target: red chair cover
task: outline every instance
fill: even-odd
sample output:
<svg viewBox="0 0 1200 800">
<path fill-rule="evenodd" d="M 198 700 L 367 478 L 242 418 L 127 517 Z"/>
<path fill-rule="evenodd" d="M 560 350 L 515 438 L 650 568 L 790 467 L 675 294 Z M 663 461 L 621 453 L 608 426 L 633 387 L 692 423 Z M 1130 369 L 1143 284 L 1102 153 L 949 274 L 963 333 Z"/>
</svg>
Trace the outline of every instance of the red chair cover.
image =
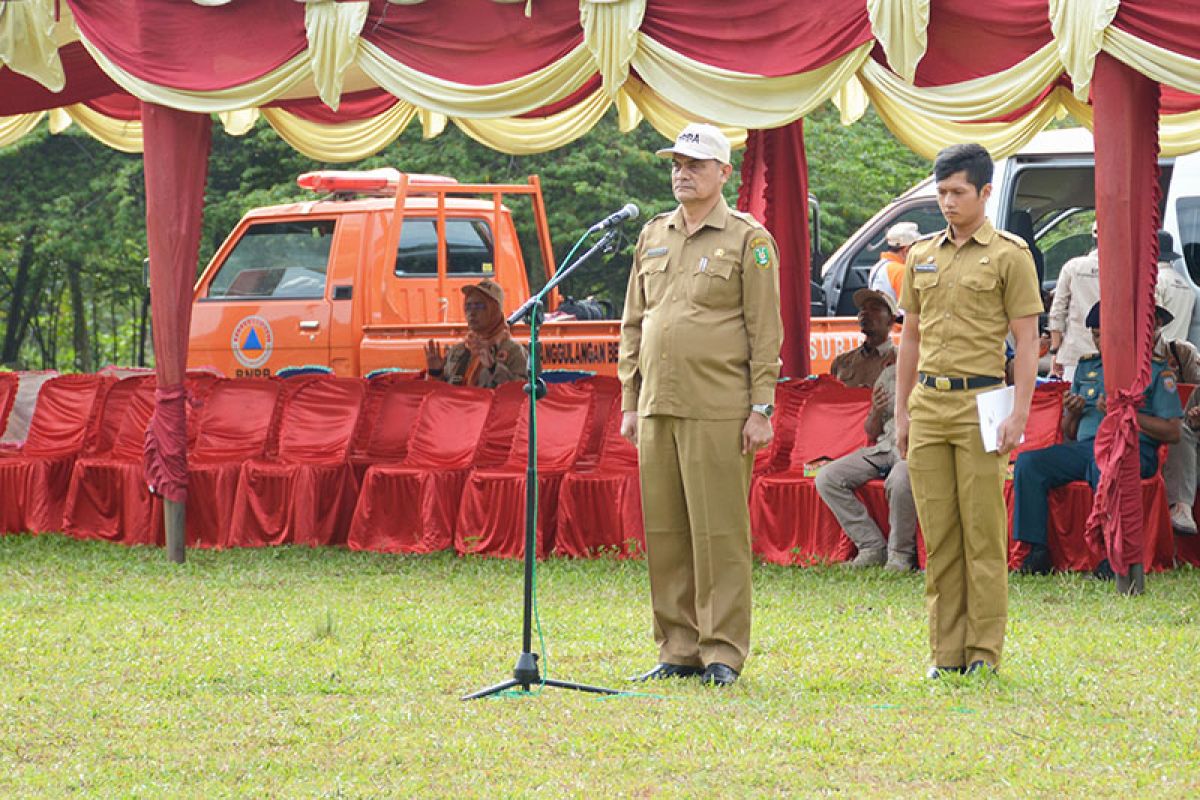
<svg viewBox="0 0 1200 800">
<path fill-rule="evenodd" d="M 606 386 L 597 386 L 596 408 L 603 436 L 597 461 L 589 465 L 580 460 L 564 478 L 559 491 L 559 513 L 554 548 L 556 554 L 574 557 L 591 557 L 597 555 L 611 555 L 619 558 L 638 557 L 644 552 L 645 544 L 637 454 L 637 449 L 620 435 L 622 414 L 618 381 L 617 393 L 610 396 Z"/>
<path fill-rule="evenodd" d="M 1065 382 L 1055 381 L 1038 385 L 1033 394 L 1023 442 L 1012 452 L 1010 460 L 1014 461 L 1020 453 L 1052 446 L 1062 442 L 1061 426 L 1063 399 L 1071 384 Z"/>
<path fill-rule="evenodd" d="M 228 542 L 230 546 L 259 546 L 289 543 L 312 545 L 344 543 L 359 488 L 346 457 L 367 385 L 359 378 L 320 378 L 307 381 L 285 401 L 279 436 L 279 452 L 276 459 L 255 458 L 242 465 Z"/>
<path fill-rule="evenodd" d="M 507 460 L 500 467 L 472 469 L 463 494 L 462 504 L 456 525 L 455 546 L 460 553 L 475 553 L 504 557 L 522 557 L 524 550 L 524 514 L 525 476 L 529 436 L 527 404 L 523 404 Z M 542 558 L 552 550 L 556 526 L 558 490 L 564 475 L 576 460 L 584 445 L 593 411 L 594 390 L 588 385 L 551 384 L 546 396 L 538 402 L 538 472 L 537 555 Z"/>
<path fill-rule="evenodd" d="M 283 382 L 267 378 L 217 380 L 195 414 L 197 435 L 189 454 L 188 498 L 185 527 L 188 547 L 217 548 L 226 546 L 242 463 L 250 459 L 262 456 L 271 430 Z M 161 504 L 156 501 L 154 531 L 161 531 Z"/>
<path fill-rule="evenodd" d="M 406 456 L 411 436 L 426 395 L 436 388 L 436 383 L 401 378 L 388 381 L 376 380 L 369 387 L 350 456 L 356 479 L 361 482 L 370 464 L 384 462 L 400 462 Z"/>
<path fill-rule="evenodd" d="M 348 540 L 350 549 L 405 553 L 426 553 L 453 547 L 455 523 L 466 478 L 489 420 L 498 421 L 491 413 L 494 393 L 488 390 L 434 383 L 420 410 L 404 460 L 399 463 L 378 463 L 369 467 L 365 473 Z"/>
<path fill-rule="evenodd" d="M 1091 571 L 1106 557 L 1102 548 L 1096 547 L 1085 534 L 1085 524 L 1092 508 L 1093 494 L 1087 482 L 1077 481 L 1052 490 L 1049 495 L 1049 513 L 1047 529 L 1048 543 L 1055 568 L 1061 571 Z M 1164 482 L 1160 474 L 1142 480 L 1143 532 L 1143 563 L 1147 570 L 1171 569 L 1174 565 L 1176 540 L 1172 529 Z M 1011 480 L 1004 486 L 1010 527 L 1009 569 L 1018 569 L 1028 551 L 1028 546 L 1011 538 L 1013 488 Z"/>
<path fill-rule="evenodd" d="M 0 458 L 0 532 L 42 532 L 60 530 L 62 522 L 62 513 L 75 458 L 95 437 L 105 393 L 112 383 L 112 379 L 94 375 L 68 375 L 51 378 L 41 386 L 26 442 L 16 453 Z"/>
<path fill-rule="evenodd" d="M 151 498 L 145 486 L 142 470 L 142 449 L 147 425 L 154 409 L 156 381 L 153 374 L 125 378 L 117 382 L 107 394 L 96 446 L 75 461 L 63 516 L 63 532 L 78 538 L 95 538 L 131 544 L 154 544 Z"/>
<path fill-rule="evenodd" d="M 5 431 L 10 413 L 14 405 L 19 385 L 19 378 L 16 372 L 0 372 L 0 435 Z"/>
<path fill-rule="evenodd" d="M 0 455 L 17 453 L 28 434 L 38 395 L 43 384 L 59 374 L 53 370 L 44 371 L 23 371 L 16 373 L 18 381 L 17 390 L 0 439 Z"/>
<path fill-rule="evenodd" d="M 815 380 L 784 384 L 778 392 L 776 436 L 769 459 L 771 470 L 755 477 L 752 483 L 750 505 L 753 549 L 765 560 L 781 564 L 808 563 L 823 560 L 845 560 L 853 551 L 853 546 L 817 493 L 813 479 L 805 476 L 804 465 L 822 458 L 839 458 L 868 443 L 863 425 L 870 407 L 871 388 L 847 387 L 828 375 Z M 879 509 L 872 509 L 872 517 L 879 520 Z M 882 516 L 886 531 L 886 509 Z"/>
</svg>

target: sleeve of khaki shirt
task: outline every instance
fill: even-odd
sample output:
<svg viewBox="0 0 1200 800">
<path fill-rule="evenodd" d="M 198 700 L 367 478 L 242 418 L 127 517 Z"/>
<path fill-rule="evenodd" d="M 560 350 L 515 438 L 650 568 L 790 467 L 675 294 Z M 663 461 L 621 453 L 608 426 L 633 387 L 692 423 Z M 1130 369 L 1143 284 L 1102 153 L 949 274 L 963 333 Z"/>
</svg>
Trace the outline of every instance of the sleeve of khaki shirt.
<svg viewBox="0 0 1200 800">
<path fill-rule="evenodd" d="M 777 247 L 773 239 L 765 229 L 754 230 L 747 238 L 742 255 L 742 276 L 743 312 L 749 346 L 750 388 L 751 404 L 773 404 L 781 365 L 780 354 L 783 336 L 779 294 L 779 260 Z M 755 243 L 763 239 L 768 242 L 769 252 L 768 264 L 762 265 L 756 258 Z"/>
<path fill-rule="evenodd" d="M 919 316 L 920 312 L 919 294 L 912 288 L 915 271 L 915 265 L 919 250 L 915 245 L 909 251 L 903 272 L 904 276 L 898 304 L 903 311 Z"/>
<path fill-rule="evenodd" d="M 1005 257 L 1003 263 L 1005 267 L 1004 303 L 1007 316 L 1012 320 L 1040 314 L 1044 309 L 1034 261 L 1028 249 L 1021 247 L 1014 247 L 1011 253 Z"/>
<path fill-rule="evenodd" d="M 638 401 L 641 385 L 641 377 L 639 365 L 642 330 L 641 329 L 645 305 L 645 299 L 639 273 L 644 234 L 644 228 L 639 238 L 629 276 L 621 327 L 618 363 L 618 377 L 622 386 L 622 412 L 634 412 L 638 410 Z"/>
</svg>

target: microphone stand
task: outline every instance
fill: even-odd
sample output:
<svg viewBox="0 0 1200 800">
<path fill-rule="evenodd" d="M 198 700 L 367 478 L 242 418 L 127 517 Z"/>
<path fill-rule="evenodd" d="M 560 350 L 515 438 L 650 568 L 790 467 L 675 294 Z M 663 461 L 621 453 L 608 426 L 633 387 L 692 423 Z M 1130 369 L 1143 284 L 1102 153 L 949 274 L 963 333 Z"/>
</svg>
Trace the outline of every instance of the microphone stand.
<svg viewBox="0 0 1200 800">
<path fill-rule="evenodd" d="M 529 397 L 529 426 L 525 504 L 524 580 L 522 648 L 510 679 L 464 696 L 461 700 L 472 700 L 494 695 L 519 686 L 527 694 L 533 685 L 546 686 L 607 695 L 619 695 L 622 691 L 541 677 L 538 665 L 538 654 L 532 651 L 532 626 L 534 567 L 536 555 L 537 509 L 537 466 L 536 411 L 537 400 L 546 394 L 546 385 L 539 375 L 538 332 L 543 310 L 543 299 L 566 277 L 598 252 L 611 250 L 619 232 L 614 228 L 609 229 L 599 241 L 574 262 L 556 273 L 546 285 L 507 319 L 510 325 L 528 316 L 530 327 L 529 383 L 524 388 Z"/>
</svg>

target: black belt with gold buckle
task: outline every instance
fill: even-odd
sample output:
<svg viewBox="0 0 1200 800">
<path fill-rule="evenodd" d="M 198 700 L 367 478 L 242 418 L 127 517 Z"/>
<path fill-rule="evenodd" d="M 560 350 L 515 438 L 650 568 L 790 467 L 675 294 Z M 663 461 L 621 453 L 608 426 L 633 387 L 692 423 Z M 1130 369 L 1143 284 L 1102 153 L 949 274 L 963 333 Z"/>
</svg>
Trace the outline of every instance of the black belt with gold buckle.
<svg viewBox="0 0 1200 800">
<path fill-rule="evenodd" d="M 1003 384 L 1003 379 L 989 376 L 959 377 L 935 376 L 922 373 L 918 373 L 919 383 L 939 391 L 957 391 L 982 388 Z"/>
</svg>

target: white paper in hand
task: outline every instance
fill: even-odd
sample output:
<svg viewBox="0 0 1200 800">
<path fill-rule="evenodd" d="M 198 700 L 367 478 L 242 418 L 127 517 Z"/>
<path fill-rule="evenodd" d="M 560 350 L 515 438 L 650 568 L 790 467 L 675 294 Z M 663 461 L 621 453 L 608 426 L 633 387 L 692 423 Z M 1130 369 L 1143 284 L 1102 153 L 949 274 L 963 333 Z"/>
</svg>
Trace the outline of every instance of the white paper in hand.
<svg viewBox="0 0 1200 800">
<path fill-rule="evenodd" d="M 999 446 L 999 426 L 1011 415 L 1015 400 L 1015 387 L 1007 386 L 1001 388 L 981 393 L 976 398 L 979 416 L 982 441 L 986 451 L 991 452 L 997 451 Z M 1024 435 L 1020 440 L 1024 442 Z"/>
</svg>

